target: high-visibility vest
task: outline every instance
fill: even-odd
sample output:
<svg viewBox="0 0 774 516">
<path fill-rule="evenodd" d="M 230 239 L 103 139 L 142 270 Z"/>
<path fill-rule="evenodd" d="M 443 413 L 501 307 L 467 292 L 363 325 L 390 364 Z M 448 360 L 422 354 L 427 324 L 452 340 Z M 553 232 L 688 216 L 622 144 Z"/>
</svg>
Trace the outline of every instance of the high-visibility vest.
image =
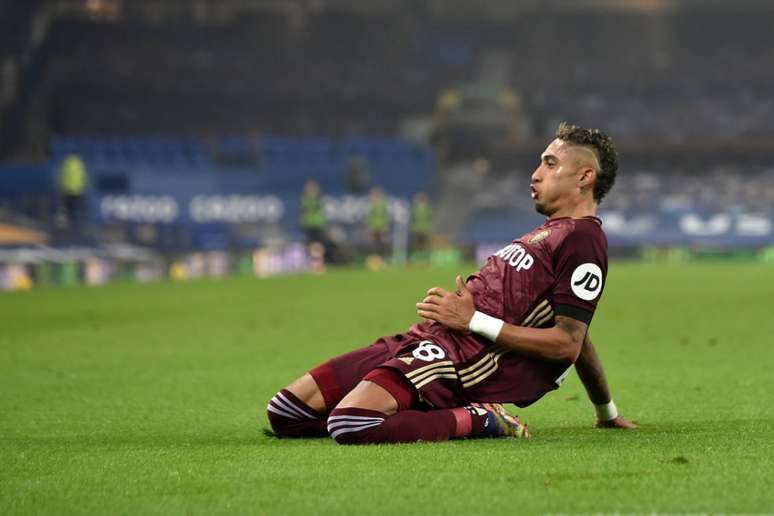
<svg viewBox="0 0 774 516">
<path fill-rule="evenodd" d="M 326 223 L 326 219 L 323 207 L 323 203 L 321 197 L 317 195 L 304 194 L 301 203 L 301 226 L 306 229 L 318 229 L 324 227 Z"/>
<path fill-rule="evenodd" d="M 86 187 L 87 179 L 87 175 L 85 166 L 79 155 L 71 154 L 66 157 L 61 169 L 60 183 L 61 189 L 65 194 L 78 196 L 82 195 Z"/>
<path fill-rule="evenodd" d="M 428 202 L 420 202 L 413 205 L 411 228 L 413 233 L 420 234 L 428 234 L 431 232 L 432 220 L 432 210 Z"/>
<path fill-rule="evenodd" d="M 372 200 L 370 205 L 368 217 L 368 228 L 372 231 L 383 231 L 387 230 L 389 223 L 389 216 L 386 203 L 384 199 L 379 199 L 375 200 Z"/>
</svg>

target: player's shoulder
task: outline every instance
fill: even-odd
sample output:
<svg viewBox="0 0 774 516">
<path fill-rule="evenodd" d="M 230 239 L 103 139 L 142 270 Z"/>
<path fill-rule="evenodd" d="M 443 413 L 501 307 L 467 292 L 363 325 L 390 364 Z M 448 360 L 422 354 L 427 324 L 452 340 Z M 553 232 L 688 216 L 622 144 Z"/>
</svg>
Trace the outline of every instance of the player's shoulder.
<svg viewBox="0 0 774 516">
<path fill-rule="evenodd" d="M 607 254 L 608 243 L 602 227 L 602 221 L 595 217 L 584 217 L 582 218 L 570 218 L 557 220 L 552 235 L 550 245 L 555 256 L 563 256 L 576 254 L 597 256 L 601 258 Z"/>
<path fill-rule="evenodd" d="M 572 219 L 573 224 L 572 233 L 574 236 L 578 236 L 602 239 L 606 241 L 606 236 L 604 232 L 601 219 L 594 216 L 589 216 L 576 219 Z"/>
<path fill-rule="evenodd" d="M 606 252 L 607 246 L 607 239 L 602 228 L 602 221 L 596 217 L 571 218 L 566 217 L 548 220 L 543 224 L 513 242 L 523 245 L 529 249 L 554 254 L 560 251 L 571 251 L 577 248 L 593 248 Z"/>
</svg>

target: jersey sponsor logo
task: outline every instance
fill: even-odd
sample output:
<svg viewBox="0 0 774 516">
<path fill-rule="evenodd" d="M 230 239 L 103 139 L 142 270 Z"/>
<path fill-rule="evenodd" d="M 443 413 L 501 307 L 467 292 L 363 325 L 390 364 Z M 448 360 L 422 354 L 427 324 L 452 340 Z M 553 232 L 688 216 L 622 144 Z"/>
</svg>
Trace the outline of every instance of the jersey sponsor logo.
<svg viewBox="0 0 774 516">
<path fill-rule="evenodd" d="M 513 267 L 519 272 L 523 270 L 529 270 L 534 263 L 534 258 L 519 244 L 510 244 L 497 252 L 493 255 L 501 258 Z"/>
<path fill-rule="evenodd" d="M 548 237 L 551 233 L 551 229 L 547 229 L 538 233 L 531 237 L 528 241 L 528 243 L 533 244 L 541 241 Z"/>
<path fill-rule="evenodd" d="M 596 299 L 599 295 L 602 289 L 602 272 L 599 266 L 593 263 L 585 263 L 578 266 L 574 271 L 571 277 L 571 288 L 574 294 L 581 299 L 588 301 Z"/>
</svg>

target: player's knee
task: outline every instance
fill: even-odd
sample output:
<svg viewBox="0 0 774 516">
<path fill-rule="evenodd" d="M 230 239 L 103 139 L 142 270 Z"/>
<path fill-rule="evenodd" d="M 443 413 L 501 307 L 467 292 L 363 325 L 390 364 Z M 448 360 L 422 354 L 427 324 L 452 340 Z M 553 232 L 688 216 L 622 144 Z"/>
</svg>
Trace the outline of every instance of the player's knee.
<svg viewBox="0 0 774 516">
<path fill-rule="evenodd" d="M 309 372 L 293 382 L 285 389 L 280 392 L 288 392 L 292 393 L 294 398 L 300 403 L 312 410 L 318 413 L 324 413 L 326 410 L 325 400 L 321 391 L 313 376 Z"/>
<path fill-rule="evenodd" d="M 330 436 L 339 444 L 370 444 L 380 442 L 379 437 L 379 428 L 386 418 L 385 414 L 374 411 L 354 408 L 345 408 L 343 409 L 334 409 L 329 416 L 327 420 L 327 429 Z"/>
<path fill-rule="evenodd" d="M 321 422 L 322 418 L 316 411 L 307 405 L 285 388 L 273 396 L 267 406 L 267 417 L 274 433 L 280 437 L 294 437 L 303 436 L 308 433 L 308 428 L 310 423 Z"/>
<path fill-rule="evenodd" d="M 278 414 L 276 409 L 272 403 L 275 398 L 276 400 L 276 395 L 274 396 L 267 406 L 267 410 L 266 412 L 269 423 L 273 432 L 280 437 L 287 437 L 290 423 L 294 422 L 292 419 Z"/>
</svg>

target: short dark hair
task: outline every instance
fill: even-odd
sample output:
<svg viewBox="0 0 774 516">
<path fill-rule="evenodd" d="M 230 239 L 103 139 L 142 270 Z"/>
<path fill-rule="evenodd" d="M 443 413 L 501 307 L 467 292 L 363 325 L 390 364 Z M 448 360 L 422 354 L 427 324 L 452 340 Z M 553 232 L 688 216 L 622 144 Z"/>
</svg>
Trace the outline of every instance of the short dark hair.
<svg viewBox="0 0 774 516">
<path fill-rule="evenodd" d="M 593 195 L 598 204 L 610 190 L 614 184 L 618 167 L 618 156 L 614 145 L 609 136 L 596 129 L 589 129 L 561 122 L 556 132 L 556 138 L 576 145 L 589 147 L 595 152 L 599 159 L 601 169 L 598 174 L 594 187 Z"/>
</svg>

